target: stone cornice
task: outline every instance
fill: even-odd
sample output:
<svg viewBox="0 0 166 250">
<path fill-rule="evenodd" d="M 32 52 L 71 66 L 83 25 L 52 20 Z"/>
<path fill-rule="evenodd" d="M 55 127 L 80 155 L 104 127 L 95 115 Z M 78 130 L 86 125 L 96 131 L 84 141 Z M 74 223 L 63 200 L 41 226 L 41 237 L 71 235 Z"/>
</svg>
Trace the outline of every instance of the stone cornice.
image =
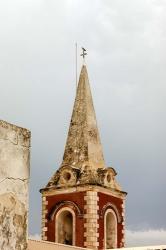
<svg viewBox="0 0 166 250">
<path fill-rule="evenodd" d="M 118 198 L 125 199 L 127 193 L 123 191 L 113 190 L 98 186 L 88 185 L 83 185 L 85 186 L 67 187 L 69 188 L 53 189 L 54 188 L 48 189 L 41 189 L 40 192 L 41 192 L 43 196 L 50 196 L 54 195 L 70 193 L 79 192 L 90 191 L 94 191 L 104 193 L 110 195 L 111 195 Z"/>
</svg>

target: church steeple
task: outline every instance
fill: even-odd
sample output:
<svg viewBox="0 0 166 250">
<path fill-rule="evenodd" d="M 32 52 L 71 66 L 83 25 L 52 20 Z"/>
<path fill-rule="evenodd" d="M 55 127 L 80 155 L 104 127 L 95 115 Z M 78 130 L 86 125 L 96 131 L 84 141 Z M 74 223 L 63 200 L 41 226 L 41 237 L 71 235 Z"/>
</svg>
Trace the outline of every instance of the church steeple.
<svg viewBox="0 0 166 250">
<path fill-rule="evenodd" d="M 41 189 L 42 197 L 42 239 L 59 243 L 78 246 L 90 249 L 100 250 L 124 247 L 124 232 L 125 226 L 124 222 L 125 202 L 126 193 L 124 193 L 116 180 L 116 171 L 111 167 L 106 167 L 104 161 L 102 149 L 96 119 L 89 83 L 87 70 L 84 64 L 81 70 L 73 111 L 71 120 L 63 159 L 61 165 L 52 177 L 45 188 Z M 83 56 L 85 56 L 85 49 L 83 49 Z"/>
<path fill-rule="evenodd" d="M 75 101 L 72 116 L 69 129 L 64 155 L 63 159 L 62 166 L 66 165 L 75 166 L 81 168 L 83 164 L 87 163 L 89 165 L 93 168 L 102 168 L 105 166 L 104 161 L 101 143 L 100 140 L 93 103 L 89 82 L 87 70 L 85 65 L 83 65 L 81 70 Z"/>
</svg>

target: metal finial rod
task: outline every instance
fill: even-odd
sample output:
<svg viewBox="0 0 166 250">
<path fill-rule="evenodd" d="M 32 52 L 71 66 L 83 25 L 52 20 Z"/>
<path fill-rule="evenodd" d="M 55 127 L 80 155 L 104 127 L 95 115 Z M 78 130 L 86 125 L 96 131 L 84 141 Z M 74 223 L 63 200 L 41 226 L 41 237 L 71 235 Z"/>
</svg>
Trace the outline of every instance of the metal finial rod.
<svg viewBox="0 0 166 250">
<path fill-rule="evenodd" d="M 76 91 L 77 89 L 77 41 L 75 44 L 75 60 L 76 66 L 75 64 L 76 76 Z"/>
</svg>

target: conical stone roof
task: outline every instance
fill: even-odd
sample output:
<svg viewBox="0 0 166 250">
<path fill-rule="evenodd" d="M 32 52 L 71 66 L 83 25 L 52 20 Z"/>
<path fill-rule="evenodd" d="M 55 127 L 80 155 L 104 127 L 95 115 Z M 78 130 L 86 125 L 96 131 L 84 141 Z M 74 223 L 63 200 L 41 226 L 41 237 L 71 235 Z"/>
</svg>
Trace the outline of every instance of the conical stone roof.
<svg viewBox="0 0 166 250">
<path fill-rule="evenodd" d="M 72 116 L 69 129 L 65 150 L 63 159 L 62 166 L 66 165 L 75 166 L 81 168 L 85 162 L 93 168 L 102 168 L 105 166 L 102 149 L 95 113 L 89 82 L 87 70 L 85 65 L 83 65 L 81 70 L 75 101 Z"/>
</svg>

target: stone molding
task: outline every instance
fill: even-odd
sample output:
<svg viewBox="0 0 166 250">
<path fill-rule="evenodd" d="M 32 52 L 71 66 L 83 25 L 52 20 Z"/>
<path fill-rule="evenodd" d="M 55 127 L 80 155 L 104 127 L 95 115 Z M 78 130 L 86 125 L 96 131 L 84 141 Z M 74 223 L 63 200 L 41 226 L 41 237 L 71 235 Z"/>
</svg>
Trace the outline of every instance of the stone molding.
<svg viewBox="0 0 166 250">
<path fill-rule="evenodd" d="M 77 192 L 88 191 L 92 191 L 99 192 L 110 195 L 117 198 L 125 199 L 126 195 L 126 192 L 119 191 L 113 190 L 106 188 L 98 186 L 92 185 L 85 185 L 81 186 L 71 187 L 59 189 L 54 188 L 56 189 L 51 188 L 51 189 L 41 191 L 44 197 L 45 196 L 50 196 L 58 194 L 72 193 Z"/>
</svg>

